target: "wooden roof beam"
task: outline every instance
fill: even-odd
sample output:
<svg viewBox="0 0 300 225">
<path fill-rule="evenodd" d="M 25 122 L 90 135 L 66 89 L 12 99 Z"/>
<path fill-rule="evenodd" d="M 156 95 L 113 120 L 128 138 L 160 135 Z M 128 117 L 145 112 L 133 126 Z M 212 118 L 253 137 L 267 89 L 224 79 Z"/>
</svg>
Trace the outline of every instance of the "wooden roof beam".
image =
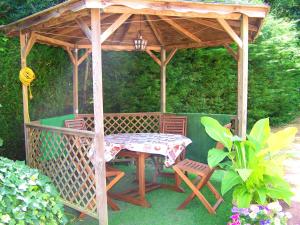
<svg viewBox="0 0 300 225">
<path fill-rule="evenodd" d="M 153 22 L 152 20 L 151 22 L 151 17 L 148 15 L 145 16 L 148 23 L 151 28 L 154 35 L 159 43 L 159 44 L 163 46 L 164 44 L 161 33 L 158 30 L 156 26 Z"/>
<path fill-rule="evenodd" d="M 102 43 L 108 39 L 111 35 L 112 34 L 133 14 L 122 14 L 112 25 L 101 34 L 101 43 Z"/>
<path fill-rule="evenodd" d="M 57 39 L 44 36 L 39 34 L 35 34 L 37 40 L 43 42 L 54 45 L 70 48 L 75 48 L 75 45 L 68 42 L 62 41 Z"/>
<path fill-rule="evenodd" d="M 184 28 L 173 20 L 168 17 L 163 16 L 159 16 L 160 18 L 164 20 L 164 22 L 168 23 L 170 25 L 178 32 L 184 35 L 194 41 L 200 43 L 202 43 L 202 40 L 192 33 L 186 29 Z"/>
<path fill-rule="evenodd" d="M 139 14 L 150 15 L 154 15 L 161 16 L 159 15 L 170 16 L 175 16 L 193 18 L 221 18 L 233 20 L 238 20 L 242 17 L 240 13 L 231 13 L 223 14 L 211 13 L 207 13 L 187 12 L 182 12 L 167 10 L 169 9 L 163 10 L 157 10 L 149 8 L 142 9 L 144 8 L 137 9 L 131 8 L 124 6 L 109 6 L 104 8 L 101 10 L 105 13 L 122 13 Z"/>
<path fill-rule="evenodd" d="M 242 48 L 243 44 L 241 39 L 231 27 L 224 19 L 220 18 L 217 19 L 217 20 L 221 25 L 224 29 L 229 35 L 236 43 L 240 48 Z"/>
<path fill-rule="evenodd" d="M 80 18 L 76 19 L 76 21 L 82 31 L 90 41 L 91 39 L 91 30 L 87 24 Z"/>
<path fill-rule="evenodd" d="M 116 21 L 101 34 L 101 43 L 105 42 L 125 21 L 133 14 L 122 14 Z M 88 39 L 91 41 L 91 30 L 87 24 L 82 20 L 80 19 L 78 19 L 76 20 L 81 29 Z"/>
</svg>

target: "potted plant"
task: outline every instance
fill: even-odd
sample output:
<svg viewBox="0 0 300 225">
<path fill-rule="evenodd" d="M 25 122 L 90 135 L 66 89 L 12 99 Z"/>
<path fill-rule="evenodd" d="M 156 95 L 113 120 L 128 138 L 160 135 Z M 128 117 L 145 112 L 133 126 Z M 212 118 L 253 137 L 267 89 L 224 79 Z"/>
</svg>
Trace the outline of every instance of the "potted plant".
<svg viewBox="0 0 300 225">
<path fill-rule="evenodd" d="M 293 194 L 288 183 L 284 179 L 283 161 L 288 157 L 287 152 L 283 150 L 292 142 L 297 132 L 297 128 L 286 128 L 275 133 L 271 133 L 268 118 L 257 121 L 245 140 L 232 134 L 230 130 L 224 127 L 215 119 L 208 117 L 201 117 L 201 123 L 203 124 L 208 135 L 215 140 L 220 142 L 225 146 L 223 151 L 213 148 L 208 151 L 208 165 L 213 168 L 218 167 L 224 169 L 224 176 L 222 180 L 221 189 L 222 196 L 233 188 L 233 201 L 237 208 L 233 208 L 233 224 L 264 224 L 256 221 L 261 216 L 266 219 L 260 221 L 268 221 L 267 218 L 270 218 L 269 224 L 274 224 L 271 220 L 276 218 L 280 211 L 276 212 L 267 204 L 280 204 L 276 201 L 282 200 L 289 204 Z M 252 223 L 246 220 L 243 222 L 240 217 L 243 210 L 246 217 L 253 217 Z M 261 213 L 266 213 L 265 218 Z M 257 204 L 256 206 L 250 204 Z M 290 215 L 286 215 L 285 218 Z"/>
</svg>

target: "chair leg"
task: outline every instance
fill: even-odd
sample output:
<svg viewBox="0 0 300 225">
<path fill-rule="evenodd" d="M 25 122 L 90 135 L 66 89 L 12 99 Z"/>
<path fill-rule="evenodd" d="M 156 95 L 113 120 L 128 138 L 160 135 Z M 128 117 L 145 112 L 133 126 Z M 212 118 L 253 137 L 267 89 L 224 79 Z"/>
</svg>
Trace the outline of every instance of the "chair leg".
<svg viewBox="0 0 300 225">
<path fill-rule="evenodd" d="M 191 189 L 194 192 L 190 194 L 186 200 L 178 209 L 182 209 L 181 208 L 182 205 L 185 207 L 185 205 L 189 203 L 194 197 L 196 195 L 203 204 L 211 214 L 215 213 L 215 210 L 199 190 L 200 189 L 204 186 L 207 181 L 207 178 L 201 179 L 201 180 L 196 187 L 185 175 L 176 165 L 173 168 L 175 171 L 181 178 Z M 208 180 L 210 177 L 211 176 L 208 176 Z"/>
</svg>

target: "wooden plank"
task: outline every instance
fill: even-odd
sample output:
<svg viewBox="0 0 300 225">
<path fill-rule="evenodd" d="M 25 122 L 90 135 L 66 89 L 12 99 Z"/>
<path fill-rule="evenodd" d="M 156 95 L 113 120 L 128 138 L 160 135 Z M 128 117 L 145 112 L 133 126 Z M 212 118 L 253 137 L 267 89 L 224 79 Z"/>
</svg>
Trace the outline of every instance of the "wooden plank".
<svg viewBox="0 0 300 225">
<path fill-rule="evenodd" d="M 103 44 L 102 47 L 103 50 L 110 51 L 135 51 L 135 48 L 132 43 L 132 45 L 109 45 Z M 157 46 L 149 45 L 151 46 L 147 46 L 147 49 L 153 51 L 160 52 L 161 47 Z M 80 49 L 86 49 L 91 48 L 91 45 L 89 44 L 77 44 L 79 45 L 75 45 Z"/>
<path fill-rule="evenodd" d="M 163 48 L 161 50 L 161 94 L 161 111 L 162 113 L 166 113 L 166 63 L 165 65 L 166 59 L 166 50 L 167 49 Z"/>
<path fill-rule="evenodd" d="M 227 22 L 223 19 L 222 18 L 218 18 L 217 20 L 221 25 L 224 29 L 229 35 L 236 43 L 240 48 L 242 48 L 242 44 L 243 44 L 241 39 L 240 38 Z"/>
<path fill-rule="evenodd" d="M 91 49 L 87 49 L 85 53 L 83 53 L 85 54 L 81 56 L 77 63 L 78 66 L 91 54 L 92 50 Z"/>
<path fill-rule="evenodd" d="M 152 50 L 147 49 L 146 52 L 158 65 L 161 65 L 161 60 L 156 57 L 151 51 Z"/>
<path fill-rule="evenodd" d="M 43 42 L 54 45 L 60 46 L 62 47 L 75 48 L 75 45 L 68 42 L 63 41 L 56 39 L 48 37 L 38 34 L 35 35 L 37 40 Z"/>
<path fill-rule="evenodd" d="M 191 21 L 191 22 L 199 24 L 213 29 L 224 32 L 224 30 L 221 25 L 215 22 L 210 21 L 202 19 L 188 18 L 186 18 L 186 20 Z"/>
<path fill-rule="evenodd" d="M 167 65 L 172 59 L 176 53 L 177 52 L 177 48 L 173 48 L 175 49 L 172 49 L 167 58 L 165 62 L 165 65 Z"/>
<path fill-rule="evenodd" d="M 154 23 L 153 22 L 152 20 L 151 22 L 151 17 L 148 15 L 145 16 L 148 23 L 152 30 L 154 35 L 159 43 L 159 44 L 163 46 L 164 44 L 163 39 L 161 34 Z"/>
<path fill-rule="evenodd" d="M 170 18 L 169 17 L 161 16 L 159 17 L 165 21 L 163 22 L 165 22 L 172 26 L 175 30 L 189 38 L 194 41 L 200 43 L 202 43 L 202 40 L 195 35 L 190 32 Z"/>
<path fill-rule="evenodd" d="M 243 45 L 243 48 L 239 48 L 238 72 L 238 135 L 244 139 L 246 138 L 247 122 L 247 106 L 248 84 L 248 23 L 249 23 L 247 15 L 243 15 L 241 22 L 242 26 L 241 27 L 241 37 Z"/>
<path fill-rule="evenodd" d="M 106 172 L 104 156 L 104 129 L 103 102 L 103 96 L 102 73 L 102 67 L 101 44 L 101 26 L 100 9 L 91 9 L 91 20 L 92 42 L 92 49 L 93 71 L 93 87 L 94 109 L 95 136 L 94 143 L 94 147 L 95 151 L 91 159 L 93 163 L 95 168 L 96 186 L 96 192 L 97 208 L 99 220 L 99 225 L 108 225 L 107 197 L 106 186 Z"/>
<path fill-rule="evenodd" d="M 108 37 L 112 34 L 127 20 L 132 14 L 122 14 L 111 26 L 102 33 L 101 38 L 101 44 L 108 39 Z"/>
<path fill-rule="evenodd" d="M 79 113 L 78 100 L 78 49 L 74 49 L 74 55 L 73 72 L 73 112 L 74 114 L 78 114 Z"/>
<path fill-rule="evenodd" d="M 237 61 L 238 61 L 238 54 L 228 45 L 230 44 L 225 44 L 223 45 L 231 56 Z"/>
<path fill-rule="evenodd" d="M 130 8 L 123 6 L 108 6 L 110 7 L 103 8 L 103 12 L 106 13 L 127 13 L 136 14 L 153 15 L 162 16 L 160 15 L 169 16 L 177 16 L 181 17 L 198 18 L 222 18 L 227 19 L 236 20 L 240 19 L 241 15 L 240 13 L 232 13 L 224 14 L 208 13 L 210 12 L 201 14 L 194 12 L 183 12 L 167 10 L 157 10 L 149 8 L 150 9 L 141 9 L 143 8 L 137 9 Z"/>
<path fill-rule="evenodd" d="M 91 31 L 89 27 L 81 18 L 77 18 L 76 21 L 80 28 L 89 40 L 91 40 Z"/>
</svg>

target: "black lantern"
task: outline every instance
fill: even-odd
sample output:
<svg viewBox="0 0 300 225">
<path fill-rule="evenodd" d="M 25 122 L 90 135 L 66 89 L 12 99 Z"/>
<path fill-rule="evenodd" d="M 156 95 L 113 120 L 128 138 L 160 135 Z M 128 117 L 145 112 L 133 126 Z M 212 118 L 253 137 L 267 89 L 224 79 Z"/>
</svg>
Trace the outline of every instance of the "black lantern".
<svg viewBox="0 0 300 225">
<path fill-rule="evenodd" d="M 145 51 L 147 46 L 147 40 L 143 39 L 142 34 L 141 36 L 141 31 L 139 31 L 138 34 L 137 39 L 134 39 L 134 46 L 136 51 Z"/>
<path fill-rule="evenodd" d="M 145 51 L 147 46 L 148 41 L 144 39 L 143 39 L 142 35 L 141 20 L 141 14 L 140 17 L 139 21 L 140 25 L 140 28 L 137 35 L 137 38 L 133 40 L 135 49 L 137 51 Z"/>
</svg>

